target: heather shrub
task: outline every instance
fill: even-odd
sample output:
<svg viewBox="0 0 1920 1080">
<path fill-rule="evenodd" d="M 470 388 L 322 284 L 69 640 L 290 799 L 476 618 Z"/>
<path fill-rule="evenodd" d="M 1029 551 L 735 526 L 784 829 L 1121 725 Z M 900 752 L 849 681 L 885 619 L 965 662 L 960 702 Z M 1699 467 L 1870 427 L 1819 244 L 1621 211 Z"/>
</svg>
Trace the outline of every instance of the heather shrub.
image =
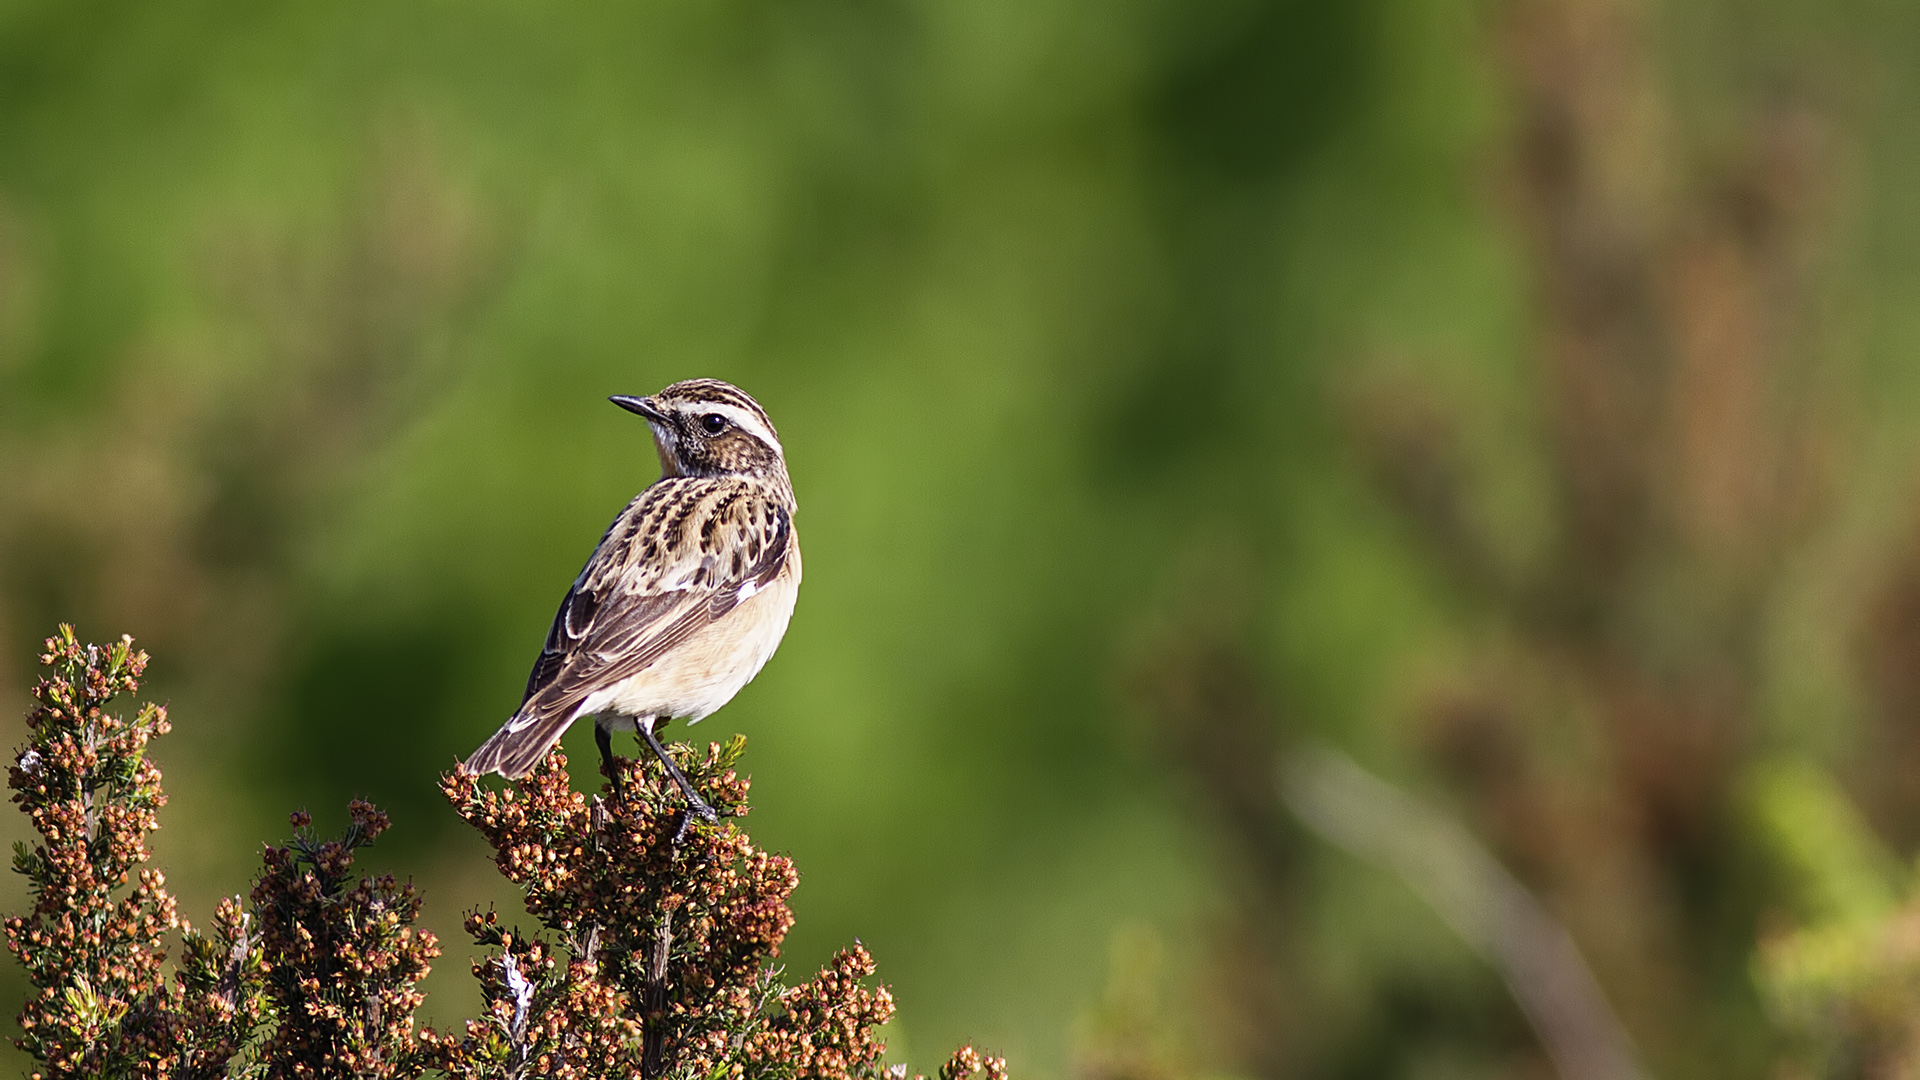
<svg viewBox="0 0 1920 1080">
<path fill-rule="evenodd" d="M 789 985 L 774 960 L 793 919 L 787 900 L 799 878 L 790 860 L 755 848 L 742 827 L 749 781 L 736 770 L 745 742 L 671 749 L 690 779 L 724 818 L 720 826 L 685 829 L 680 798 L 657 764 L 615 759 L 626 780 L 621 798 L 575 792 L 558 749 L 526 780 L 492 791 L 461 769 L 442 785 L 455 811 L 491 843 L 499 870 L 522 889 L 537 930 L 524 931 L 495 911 L 471 912 L 465 926 L 486 952 L 473 966 L 487 1008 L 455 1033 L 416 1028 L 420 985 L 441 949 L 432 935 L 415 926 L 424 900 L 410 883 L 355 872 L 354 854 L 391 827 L 386 815 L 364 801 L 351 804 L 348 830 L 336 840 L 317 837 L 305 812 L 292 815 L 293 839 L 267 848 L 248 900 L 223 900 L 206 932 L 183 921 L 147 846 L 166 799 L 147 745 L 170 729 L 165 708 L 143 703 L 127 719 L 108 706 L 135 691 L 149 658 L 125 638 L 106 648 L 83 644 L 63 625 L 42 654 L 28 745 L 17 753 L 9 782 L 40 840 L 16 849 L 15 868 L 31 880 L 33 908 L 6 921 L 7 942 L 37 991 L 21 1012 L 19 1045 L 41 1063 L 35 1077 L 496 1078 L 672 1077 L 789 1080 L 905 1080 L 905 1066 L 882 1067 L 879 1030 L 894 1010 L 867 951 L 855 944 L 810 979 Z M 964 1047 L 939 1070 L 943 1080 L 980 1073 L 1005 1080 L 1005 1064 Z M 179 937 L 179 961 L 168 972 L 168 937 Z"/>
</svg>

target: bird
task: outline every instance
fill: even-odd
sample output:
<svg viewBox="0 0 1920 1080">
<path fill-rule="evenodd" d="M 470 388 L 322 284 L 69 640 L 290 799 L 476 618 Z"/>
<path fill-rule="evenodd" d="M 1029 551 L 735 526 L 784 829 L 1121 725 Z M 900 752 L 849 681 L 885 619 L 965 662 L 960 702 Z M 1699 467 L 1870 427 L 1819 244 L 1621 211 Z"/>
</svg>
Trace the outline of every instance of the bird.
<svg viewBox="0 0 1920 1080">
<path fill-rule="evenodd" d="M 596 745 L 617 798 L 622 790 L 610 743 L 613 731 L 634 731 L 660 760 L 689 803 L 682 834 L 695 813 L 710 823 L 718 818 L 666 752 L 657 731 L 673 718 L 695 723 L 723 707 L 761 670 L 780 644 L 792 616 L 803 571 L 794 519 L 798 508 L 777 431 L 764 409 L 747 393 L 724 381 L 703 378 L 676 382 L 652 396 L 613 396 L 608 400 L 648 421 L 662 476 L 639 493 L 613 521 L 561 602 L 516 712 L 465 762 L 468 771 L 525 777 L 576 720 L 594 717 Z"/>
</svg>

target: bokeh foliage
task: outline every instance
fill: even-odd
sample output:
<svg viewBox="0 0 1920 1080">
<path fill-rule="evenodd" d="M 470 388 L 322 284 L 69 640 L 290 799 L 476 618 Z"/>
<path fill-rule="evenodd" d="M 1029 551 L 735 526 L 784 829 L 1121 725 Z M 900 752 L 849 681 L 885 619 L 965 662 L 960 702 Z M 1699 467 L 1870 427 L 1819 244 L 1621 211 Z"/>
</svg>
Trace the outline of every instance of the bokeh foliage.
<svg viewBox="0 0 1920 1080">
<path fill-rule="evenodd" d="M 433 783 L 510 709 L 555 602 L 608 518 L 655 467 L 636 424 L 601 399 L 707 374 L 745 385 L 780 423 L 799 492 L 808 578 L 789 640 L 761 678 L 697 734 L 752 736 L 760 840 L 804 868 L 788 963 L 809 970 L 858 934 L 900 999 L 890 1041 L 937 1049 L 972 1038 L 1031 1075 L 1123 1073 L 1126 1055 L 1074 1042 L 1154 1016 L 1170 1031 L 1129 1035 L 1161 1069 L 1341 1075 L 1526 1072 L 1538 1051 L 1500 983 L 1397 885 L 1311 844 L 1276 810 L 1267 762 L 1298 739 L 1320 738 L 1446 800 L 1571 926 L 1657 1075 L 1755 1075 L 1777 1051 L 1756 949 L 1818 919 L 1766 800 L 1796 798 L 1769 777 L 1811 768 L 1898 857 L 1920 839 L 1920 561 L 1912 503 L 1920 387 L 1914 52 L 1920 15 L 1886 2 L 1035 0 L 252 5 L 0 0 L 0 632 L 0 682 L 21 702 L 37 635 L 61 618 L 98 637 L 129 631 L 165 660 L 147 684 L 173 707 L 169 821 L 155 843 L 187 915 L 203 918 L 294 806 L 374 799 L 395 816 L 375 860 L 424 887 L 427 926 L 454 942 L 461 909 L 501 895 Z"/>
</svg>

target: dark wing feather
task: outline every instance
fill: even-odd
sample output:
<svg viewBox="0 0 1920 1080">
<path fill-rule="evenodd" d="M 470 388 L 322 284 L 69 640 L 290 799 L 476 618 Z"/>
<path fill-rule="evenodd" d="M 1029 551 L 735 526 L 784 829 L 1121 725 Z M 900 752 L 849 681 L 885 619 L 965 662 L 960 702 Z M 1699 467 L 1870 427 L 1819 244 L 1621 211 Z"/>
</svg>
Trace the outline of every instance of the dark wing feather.
<svg viewBox="0 0 1920 1080">
<path fill-rule="evenodd" d="M 778 578 L 793 546 L 790 510 L 762 492 L 741 489 L 738 481 L 673 478 L 650 487 L 616 521 L 559 608 L 517 713 L 467 762 L 477 772 L 498 771 L 511 777 L 524 775 L 541 759 L 592 694 L 637 674 Z"/>
<path fill-rule="evenodd" d="M 540 655 L 531 671 L 521 705 L 552 683 L 559 674 L 569 656 L 573 654 L 595 625 L 600 606 L 600 594 L 578 581 L 562 601 Z"/>
</svg>

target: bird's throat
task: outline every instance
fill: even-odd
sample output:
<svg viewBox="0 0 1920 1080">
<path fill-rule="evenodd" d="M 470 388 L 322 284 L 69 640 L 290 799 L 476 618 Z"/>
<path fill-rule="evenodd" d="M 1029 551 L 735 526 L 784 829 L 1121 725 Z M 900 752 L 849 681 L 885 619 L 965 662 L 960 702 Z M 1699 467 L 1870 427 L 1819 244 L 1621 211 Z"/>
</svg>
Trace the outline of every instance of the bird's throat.
<svg viewBox="0 0 1920 1080">
<path fill-rule="evenodd" d="M 664 478 L 678 477 L 684 475 L 678 455 L 675 436 L 669 433 L 664 434 L 656 427 L 652 431 L 657 454 Z"/>
</svg>

